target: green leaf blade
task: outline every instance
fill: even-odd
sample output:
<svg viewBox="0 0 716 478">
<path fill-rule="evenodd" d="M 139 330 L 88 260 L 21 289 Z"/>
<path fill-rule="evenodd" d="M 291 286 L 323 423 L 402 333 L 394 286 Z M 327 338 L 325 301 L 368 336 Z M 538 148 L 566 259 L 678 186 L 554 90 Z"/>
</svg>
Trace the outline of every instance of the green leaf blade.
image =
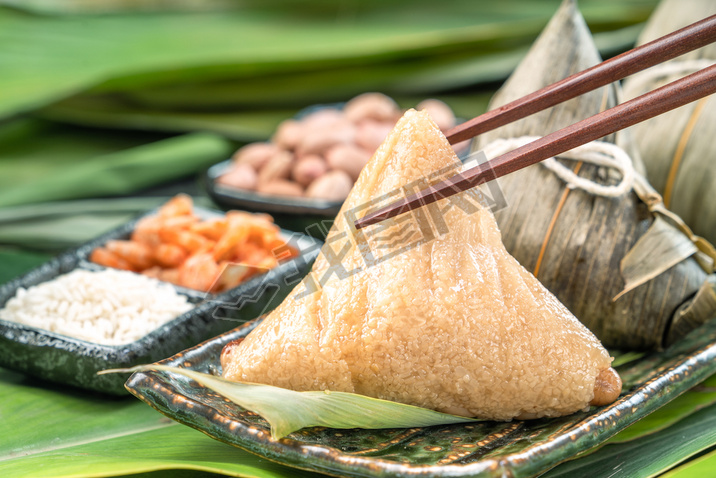
<svg viewBox="0 0 716 478">
<path fill-rule="evenodd" d="M 227 398 L 242 407 L 260 415 L 270 423 L 272 438 L 280 438 L 303 428 L 318 426 L 343 429 L 360 428 L 370 429 L 383 428 L 409 428 L 481 421 L 477 419 L 452 415 L 410 405 L 378 399 L 352 393 L 320 391 L 298 392 L 268 385 L 234 382 L 211 375 L 176 367 L 152 364 L 135 367 L 121 371 L 161 371 L 182 375 Z"/>
<path fill-rule="evenodd" d="M 343 92 L 345 98 L 360 92 L 354 89 L 398 85 L 425 71 L 437 74 L 454 61 L 496 53 L 509 56 L 529 45 L 558 6 L 558 1 L 456 2 L 443 5 L 437 16 L 433 1 L 349 3 L 309 2 L 254 3 L 224 12 L 198 12 L 190 15 L 173 12 L 163 12 L 92 16 L 66 15 L 59 17 L 33 15 L 0 6 L 0 72 L 0 118 L 33 110 L 86 91 L 127 92 L 153 88 L 159 95 L 166 86 L 206 85 L 198 93 L 211 99 L 212 83 L 277 78 L 285 79 L 284 86 L 303 78 L 301 72 L 321 71 L 327 73 L 347 67 L 372 71 L 376 74 L 347 91 L 340 85 L 352 77 L 338 74 L 338 83 L 328 85 L 334 93 Z M 584 0 L 581 5 L 595 31 L 615 30 L 645 20 L 657 0 Z M 437 77 L 430 81 L 423 77 L 420 83 L 443 89 L 455 86 L 455 77 Z M 276 89 L 256 82 L 256 92 L 269 99 Z M 318 95 L 327 85 L 319 82 L 299 90 Z M 471 74 L 463 78 L 463 85 L 478 82 Z M 411 62 L 409 69 L 390 66 Z M 188 99 L 175 94 L 172 101 Z"/>
<path fill-rule="evenodd" d="M 656 476 L 670 469 L 675 465 L 716 444 L 716 405 L 711 405 L 665 429 L 637 440 L 604 446 L 597 451 L 580 459 L 563 463 L 542 476 L 548 478 L 572 477 L 577 476 L 646 478 Z"/>
<path fill-rule="evenodd" d="M 716 451 L 712 451 L 690 462 L 684 464 L 673 469 L 662 476 L 662 478 L 686 478 L 703 477 L 716 476 Z"/>
<path fill-rule="evenodd" d="M 104 477 L 144 473 L 160 470 L 196 470 L 246 478 L 275 478 L 314 477 L 318 475 L 270 462 L 250 453 L 212 439 L 197 431 L 172 421 L 145 404 L 130 397 L 116 398 L 45 384 L 0 367 L 0 469 L 3 477 L 34 478 Z"/>
<path fill-rule="evenodd" d="M 26 142 L 41 143 L 35 138 L 31 140 L 29 132 L 21 134 L 18 140 L 0 138 L 0 146 L 18 147 L 9 158 L 0 160 L 0 207 L 12 206 L 47 201 L 128 194 L 147 187 L 186 177 L 230 156 L 234 147 L 227 139 L 212 133 L 193 133 L 141 144 L 127 142 L 127 147 L 119 149 L 109 141 L 83 152 L 84 146 L 58 138 L 52 144 L 59 151 L 50 151 L 46 147 L 34 151 Z M 56 155 L 61 155 L 62 161 L 56 159 Z M 40 128 L 40 132 L 48 130 Z"/>
</svg>

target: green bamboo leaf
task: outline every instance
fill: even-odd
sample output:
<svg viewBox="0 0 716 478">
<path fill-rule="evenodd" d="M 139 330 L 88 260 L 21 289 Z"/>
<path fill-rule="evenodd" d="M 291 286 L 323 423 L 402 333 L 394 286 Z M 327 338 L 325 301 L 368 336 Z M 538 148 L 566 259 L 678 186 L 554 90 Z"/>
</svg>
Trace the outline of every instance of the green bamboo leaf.
<svg viewBox="0 0 716 478">
<path fill-rule="evenodd" d="M 661 476 L 663 478 L 683 478 L 706 477 L 711 477 L 716 476 L 716 450 L 677 467 Z"/>
<path fill-rule="evenodd" d="M 615 359 L 612 363 L 612 367 L 616 368 L 627 364 L 635 361 L 641 358 L 646 355 L 646 352 L 628 351 L 624 351 L 610 350 L 610 355 Z"/>
<path fill-rule="evenodd" d="M 364 91 L 380 91 L 392 96 L 400 94 L 418 94 L 465 86 L 471 84 L 502 79 L 507 76 L 517 63 L 522 55 L 514 55 L 511 51 L 495 50 L 483 45 L 476 45 L 481 52 L 477 58 L 472 50 L 429 57 L 377 60 L 368 65 L 362 64 L 339 66 L 331 65 L 304 71 L 276 74 L 256 75 L 248 78 L 201 82 L 182 82 L 178 81 L 140 88 L 136 87 L 122 93 L 125 101 L 146 107 L 163 109 L 180 108 L 200 110 L 225 108 L 229 105 L 238 108 L 301 106 L 308 104 L 343 101 Z M 452 74 L 455 65 L 470 74 Z M 510 61 L 501 61 L 500 55 L 510 54 Z M 110 87 L 105 86 L 90 91 L 101 91 Z"/>
<path fill-rule="evenodd" d="M 186 11 L 219 10 L 231 8 L 239 8 L 240 4 L 231 0 L 203 0 L 198 2 L 191 0 L 155 0 L 151 2 L 140 2 L 128 0 L 0 0 L 0 5 L 5 5 L 35 13 L 60 15 L 77 14 L 101 14 L 137 11 L 146 12 L 167 11 Z"/>
<path fill-rule="evenodd" d="M 40 116 L 52 120 L 93 127 L 121 128 L 141 130 L 169 132 L 211 131 L 232 139 L 246 142 L 264 140 L 271 136 L 280 122 L 295 115 L 299 108 L 240 111 L 199 111 L 149 108 L 138 104 L 119 100 L 116 96 L 92 95 L 80 95 L 58 102 L 39 111 Z"/>
<path fill-rule="evenodd" d="M 219 377 L 186 369 L 161 365 L 151 364 L 126 369 L 108 370 L 101 373 L 152 371 L 156 370 L 178 374 L 189 378 L 225 397 L 242 407 L 260 415 L 270 423 L 272 438 L 278 439 L 303 428 L 320 426 L 340 429 L 361 428 L 368 429 L 391 428 L 407 428 L 481 421 L 476 419 L 447 414 L 423 408 L 346 392 L 318 391 L 298 392 L 269 385 L 229 381 Z"/>
<path fill-rule="evenodd" d="M 97 157 L 121 151 L 127 151 L 145 144 L 165 139 L 166 136 L 143 134 L 132 134 L 102 131 L 96 129 L 90 130 L 34 119 L 19 119 L 0 125 L 0 191 L 17 186 L 21 183 L 28 184 L 40 177 L 53 177 L 86 161 L 90 161 Z"/>
<path fill-rule="evenodd" d="M 618 478 L 622 477 L 635 478 L 646 478 L 656 476 L 706 449 L 716 445 L 716 405 L 711 405 L 665 429 L 637 440 L 605 446 L 585 457 L 561 464 L 541 477 L 546 478 L 586 476 L 592 478 Z"/>
<path fill-rule="evenodd" d="M 394 2 L 347 3 L 323 2 L 283 2 L 278 6 L 256 2 L 236 10 L 191 14 L 169 13 L 83 16 L 38 16 L 0 7 L 0 118 L 35 109 L 84 91 L 129 92 L 141 89 L 161 95 L 163 87 L 191 89 L 190 85 L 207 85 L 197 90 L 214 102 L 216 82 L 234 94 L 238 94 L 245 81 L 249 94 L 260 93 L 262 98 L 281 95 L 283 86 L 316 94 L 325 90 L 344 97 L 388 83 L 398 85 L 427 66 L 435 71 L 457 61 L 523 48 L 531 43 L 560 2 L 531 2 L 526 0 L 448 2 L 436 12 L 433 1 L 423 0 Z M 583 0 L 582 7 L 595 31 L 614 30 L 645 20 L 657 0 Z M 315 83 L 311 72 L 319 72 L 324 78 L 321 83 Z M 280 89 L 274 86 L 281 79 Z"/>
<path fill-rule="evenodd" d="M 17 373 L 0 368 L 0 468 L 3 477 L 24 478 L 64 478 L 85 476 L 102 477 L 137 474 L 161 470 L 196 470 L 246 478 L 306 478 L 318 475 L 272 463 L 255 455 L 212 439 L 197 431 L 168 419 L 145 404 L 131 397 L 109 397 L 42 383 Z"/>
<path fill-rule="evenodd" d="M 68 215 L 55 218 L 3 226 L 0 230 L 0 244 L 19 246 L 35 250 L 61 252 L 61 251 L 92 239 L 117 227 L 133 218 L 137 214 L 98 214 L 94 215 L 80 214 Z"/>
<path fill-rule="evenodd" d="M 213 111 L 209 112 L 175 109 L 157 109 L 119 100 L 116 96 L 92 95 L 80 95 L 54 104 L 39 111 L 38 114 L 47 119 L 84 126 L 135 129 L 141 130 L 175 132 L 209 131 L 221 134 L 229 138 L 246 142 L 266 140 L 273 134 L 281 121 L 294 116 L 299 112 L 299 108 L 289 109 L 255 109 L 239 112 Z M 482 92 L 431 96 L 444 101 L 451 106 L 457 117 L 470 118 L 485 112 L 492 92 L 483 90 Z M 415 107 L 426 96 L 410 96 L 400 95 L 393 98 L 404 108 Z"/>
<path fill-rule="evenodd" d="M 0 208 L 0 223 L 3 227 L 13 223 L 48 220 L 55 218 L 59 215 L 94 214 L 134 214 L 154 208 L 170 199 L 170 197 L 128 197 L 126 198 L 98 199 L 88 199 L 82 200 L 50 202 L 17 206 L 12 207 Z"/>
<path fill-rule="evenodd" d="M 473 56 L 461 61 L 457 59 L 439 68 L 425 69 L 401 80 L 399 87 L 403 91 L 430 91 L 437 85 L 443 88 L 450 87 L 456 88 L 471 84 L 504 80 L 517 66 L 528 50 L 528 44 L 521 48 L 514 48 L 508 51 L 483 51 L 480 56 Z M 594 34 L 594 41 L 603 57 L 608 57 L 625 50 L 633 44 L 641 29 L 641 24 L 621 29 Z"/>
<path fill-rule="evenodd" d="M 375 64 L 368 68 L 363 65 L 312 71 L 304 73 L 259 75 L 239 81 L 176 83 L 163 85 L 157 88 L 137 89 L 122 95 L 85 94 L 66 99 L 44 108 L 40 113 L 44 118 L 91 126 L 122 127 L 161 131 L 213 131 L 237 140 L 250 141 L 268 138 L 281 120 L 294 114 L 299 107 L 312 103 L 344 101 L 357 92 L 380 90 L 398 99 L 405 94 L 423 95 L 436 90 L 461 87 L 470 84 L 502 80 L 513 70 L 527 50 L 527 46 L 507 51 L 482 48 L 479 57 L 470 52 L 462 57 L 454 55 L 435 59 L 419 58 L 412 62 L 391 62 L 384 65 Z M 594 38 L 605 54 L 622 50 L 633 42 L 639 32 L 639 26 L 598 34 Z M 251 107 L 249 111 L 225 111 L 227 105 Z M 484 110 L 468 110 L 463 118 L 475 117 Z M 285 105 L 295 105 L 293 109 L 286 109 Z"/>
<path fill-rule="evenodd" d="M 8 248 L 0 248 L 0 264 L 3 264 L 0 268 L 0 285 L 36 267 L 49 260 L 51 256 L 47 254 L 30 252 Z"/>
<path fill-rule="evenodd" d="M 154 108 L 225 108 L 227 104 L 254 108 L 267 105 L 280 106 L 345 100 L 358 92 L 377 90 L 393 96 L 409 94 L 418 94 L 501 80 L 507 77 L 524 55 L 536 29 L 541 26 L 542 22 L 524 21 L 509 27 L 511 38 L 503 37 L 508 30 L 494 29 L 492 25 L 483 25 L 483 38 L 477 39 L 473 48 L 456 51 L 447 50 L 441 55 L 430 53 L 397 61 L 392 58 L 376 59 L 368 66 L 364 64 L 348 64 L 280 74 L 257 75 L 237 81 L 233 79 L 211 82 L 186 82 L 178 81 L 153 87 L 135 88 L 125 93 L 128 102 Z M 602 52 L 623 50 L 633 43 L 640 29 L 634 27 L 597 34 L 595 40 L 605 47 Z M 507 41 L 523 46 L 505 48 Z M 524 32 L 523 37 L 514 32 Z"/>
<path fill-rule="evenodd" d="M 83 154 L 82 147 L 71 143 L 67 145 L 68 149 L 58 154 L 62 160 L 51 162 L 57 151 L 45 149 L 27 154 L 24 151 L 8 161 L 0 159 L 0 207 L 43 201 L 126 194 L 154 185 L 191 175 L 212 164 L 229 156 L 234 148 L 230 143 L 218 135 L 206 133 L 196 133 L 171 138 L 93 157 L 80 161 L 71 157 L 71 151 L 77 149 Z M 23 145 L 16 144 L 20 149 L 24 149 Z M 36 161 L 28 162 L 28 157 Z"/>
</svg>

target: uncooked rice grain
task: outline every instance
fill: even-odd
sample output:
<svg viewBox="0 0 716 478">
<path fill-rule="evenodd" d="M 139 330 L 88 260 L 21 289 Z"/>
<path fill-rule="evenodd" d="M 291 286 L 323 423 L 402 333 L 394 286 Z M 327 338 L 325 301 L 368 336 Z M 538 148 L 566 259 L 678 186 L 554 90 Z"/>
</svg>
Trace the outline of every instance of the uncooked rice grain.
<svg viewBox="0 0 716 478">
<path fill-rule="evenodd" d="M 108 345 L 117 345 L 129 343 L 138 339 L 192 308 L 186 297 L 178 294 L 172 286 L 151 278 L 130 272 L 118 270 L 91 271 L 78 269 L 49 281 L 27 288 L 19 288 L 15 294 L 0 311 L 0 319 L 11 321 L 92 342 Z"/>
</svg>

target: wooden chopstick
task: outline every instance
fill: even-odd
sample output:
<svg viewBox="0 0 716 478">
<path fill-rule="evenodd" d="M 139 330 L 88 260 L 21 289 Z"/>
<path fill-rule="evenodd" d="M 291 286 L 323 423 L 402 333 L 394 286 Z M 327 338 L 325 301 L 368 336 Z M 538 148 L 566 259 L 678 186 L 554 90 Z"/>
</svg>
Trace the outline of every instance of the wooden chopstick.
<svg viewBox="0 0 716 478">
<path fill-rule="evenodd" d="M 710 67 L 544 137 L 531 143 L 393 203 L 355 221 L 356 230 L 471 188 L 487 180 L 492 180 L 650 118 L 713 93 L 716 89 L 715 67 Z M 449 141 L 454 144 L 560 103 L 644 69 L 716 41 L 716 14 L 705 19 L 587 69 L 455 127 L 446 134 Z"/>
<path fill-rule="evenodd" d="M 454 176 L 435 185 L 402 199 L 363 217 L 354 223 L 357 230 L 469 189 L 482 183 L 505 175 L 625 128 L 689 103 L 716 92 L 716 64 L 655 90 L 550 134 L 528 144 Z"/>
<path fill-rule="evenodd" d="M 716 14 L 667 35 L 621 54 L 592 67 L 572 75 L 566 78 L 459 125 L 446 132 L 449 143 L 454 144 L 515 121 L 613 82 L 640 71 L 716 41 Z"/>
</svg>

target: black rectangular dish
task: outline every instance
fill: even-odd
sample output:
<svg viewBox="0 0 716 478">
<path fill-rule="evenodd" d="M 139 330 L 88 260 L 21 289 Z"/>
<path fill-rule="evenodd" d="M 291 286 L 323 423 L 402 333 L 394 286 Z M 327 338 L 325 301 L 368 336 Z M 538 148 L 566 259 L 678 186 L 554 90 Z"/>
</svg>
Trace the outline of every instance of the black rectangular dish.
<svg viewBox="0 0 716 478">
<path fill-rule="evenodd" d="M 218 294 L 207 293 L 174 286 L 178 293 L 185 296 L 193 306 L 190 310 L 168 322 L 136 341 L 122 345 L 106 345 L 90 342 L 10 321 L 0 320 L 0 366 L 59 383 L 116 395 L 127 393 L 124 387 L 125 377 L 117 374 L 97 375 L 100 370 L 128 367 L 139 364 L 155 362 L 224 332 L 258 316 L 278 305 L 300 279 L 308 272 L 320 249 L 321 241 L 302 234 L 283 231 L 281 235 L 300 251 L 298 256 L 234 288 Z M 101 270 L 106 268 L 90 262 L 88 258 L 92 251 L 109 240 L 127 238 L 139 220 L 152 211 L 104 235 L 66 252 L 0 287 L 0 309 L 21 288 L 27 288 L 53 279 L 76 269 Z M 216 216 L 216 212 L 195 207 L 196 213 L 204 218 Z"/>
</svg>

